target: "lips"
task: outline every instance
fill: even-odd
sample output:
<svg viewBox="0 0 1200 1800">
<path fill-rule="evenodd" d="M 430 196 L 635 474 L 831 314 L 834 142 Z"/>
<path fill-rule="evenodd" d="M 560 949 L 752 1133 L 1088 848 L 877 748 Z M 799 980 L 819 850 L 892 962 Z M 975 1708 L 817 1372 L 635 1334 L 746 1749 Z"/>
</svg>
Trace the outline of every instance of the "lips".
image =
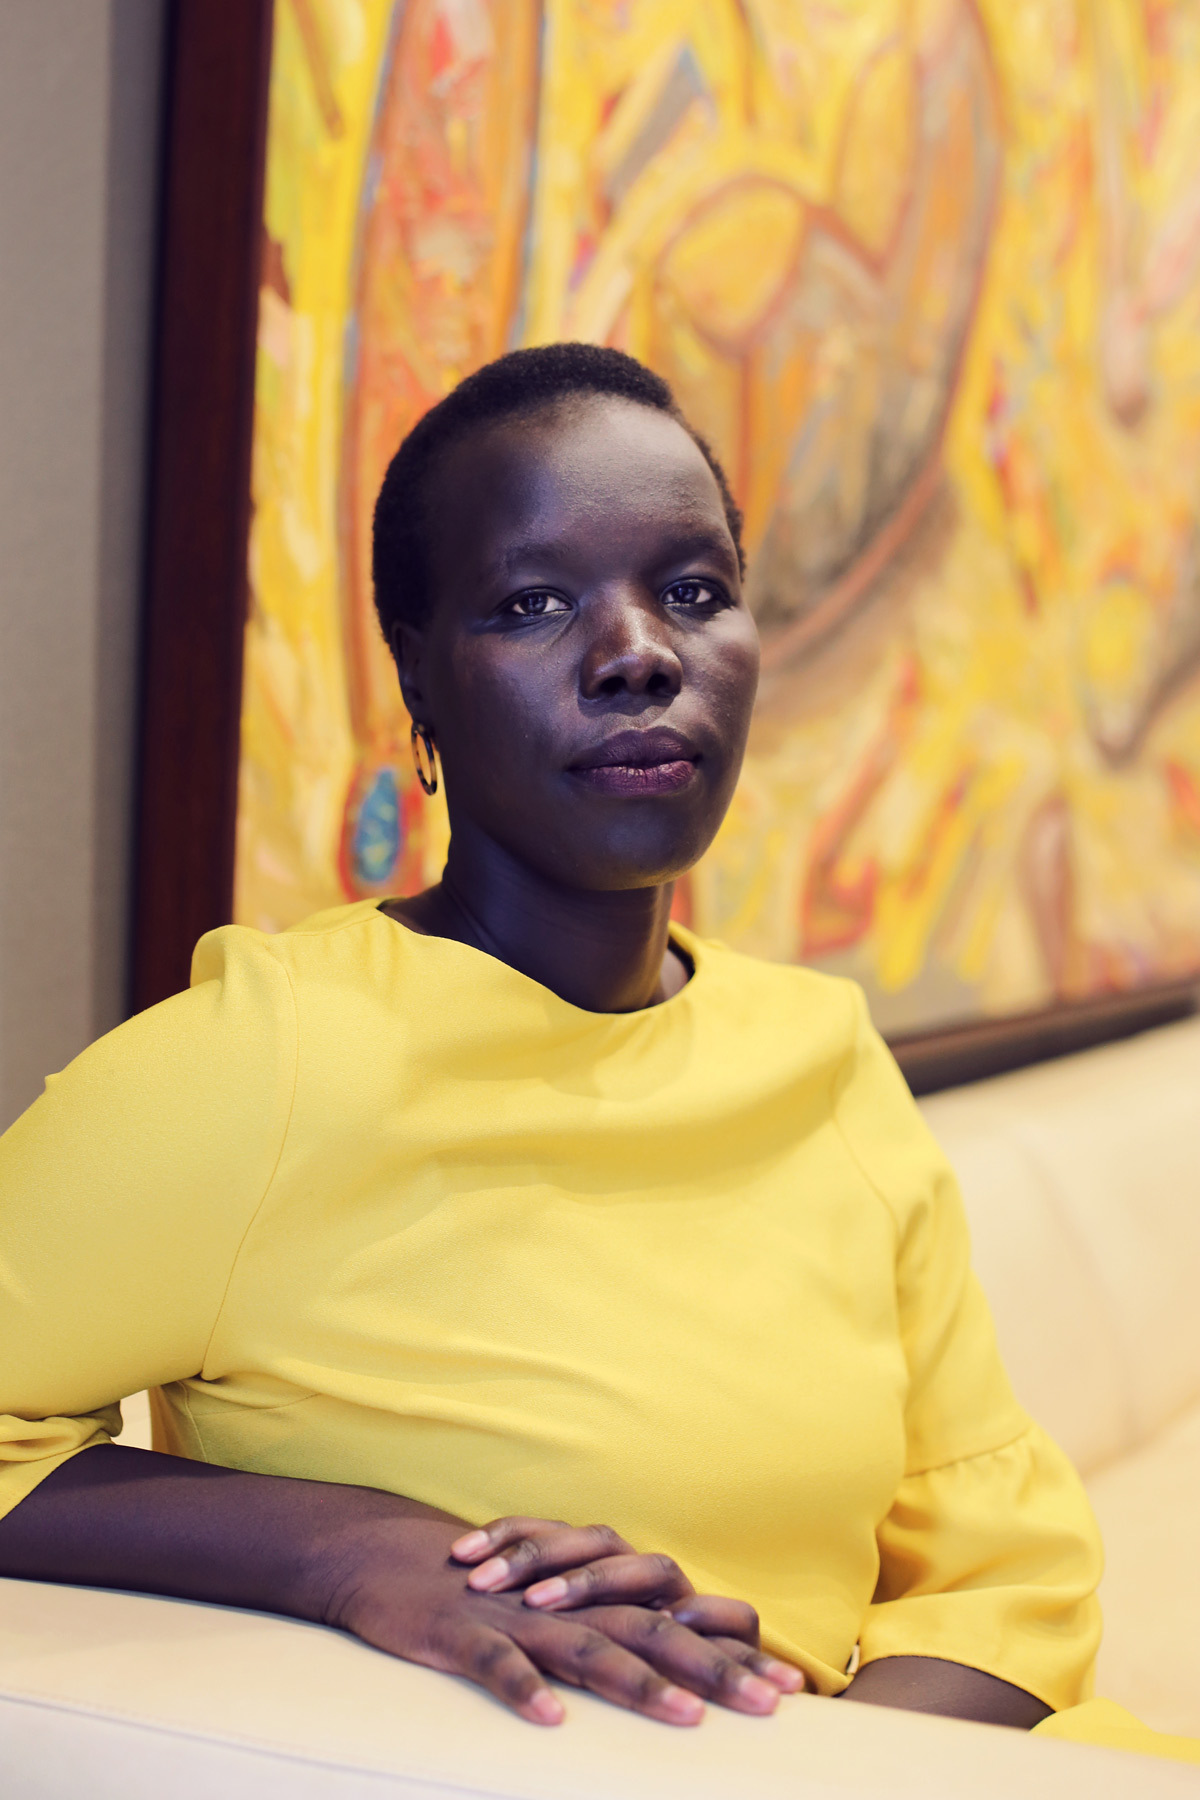
<svg viewBox="0 0 1200 1800">
<path fill-rule="evenodd" d="M 688 786 L 695 777 L 700 754 L 683 735 L 669 729 L 621 731 L 581 755 L 569 768 L 569 773 L 596 791 L 620 797 L 650 797 L 677 792 Z"/>
</svg>

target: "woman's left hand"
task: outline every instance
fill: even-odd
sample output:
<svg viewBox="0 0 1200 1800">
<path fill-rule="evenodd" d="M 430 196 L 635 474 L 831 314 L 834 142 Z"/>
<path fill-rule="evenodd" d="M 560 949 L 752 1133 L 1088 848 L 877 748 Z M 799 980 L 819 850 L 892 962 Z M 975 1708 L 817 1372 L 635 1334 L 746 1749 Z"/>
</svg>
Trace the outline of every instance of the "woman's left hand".
<svg viewBox="0 0 1200 1800">
<path fill-rule="evenodd" d="M 465 1534 L 451 1546 L 454 1559 L 474 1566 L 467 1583 L 475 1591 L 497 1594 L 523 1588 L 525 1603 L 539 1611 L 556 1612 L 608 1605 L 637 1605 L 667 1612 L 680 1624 L 718 1644 L 725 1652 L 784 1692 L 802 1692 L 806 1682 L 802 1671 L 759 1650 L 759 1616 L 748 1603 L 715 1595 L 699 1595 L 674 1559 L 664 1553 L 640 1554 L 609 1526 L 571 1527 L 563 1522 L 527 1517 L 505 1517 Z"/>
</svg>

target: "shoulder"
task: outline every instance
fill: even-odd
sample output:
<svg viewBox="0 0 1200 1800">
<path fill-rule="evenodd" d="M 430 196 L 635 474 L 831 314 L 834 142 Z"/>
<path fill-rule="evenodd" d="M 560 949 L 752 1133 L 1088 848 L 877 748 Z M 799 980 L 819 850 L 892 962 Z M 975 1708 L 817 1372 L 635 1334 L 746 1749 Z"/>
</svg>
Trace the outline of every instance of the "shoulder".
<svg viewBox="0 0 1200 1800">
<path fill-rule="evenodd" d="M 46 1092 L 27 1116 L 43 1137 L 56 1131 L 85 1145 L 89 1137 L 175 1146 L 165 1160 L 187 1161 L 180 1146 L 187 1141 L 190 1155 L 211 1130 L 245 1147 L 280 1128 L 290 1104 L 296 1056 L 296 1014 L 287 973 L 271 950 L 266 934 L 230 926 L 206 935 L 196 947 L 190 987 L 136 1014 L 88 1046 L 66 1069 L 47 1077 Z"/>
<path fill-rule="evenodd" d="M 697 982 L 696 999 L 731 1022 L 741 1019 L 758 1034 L 781 1034 L 791 1046 L 803 1043 L 813 1055 L 836 1066 L 855 1056 L 864 1024 L 869 1028 L 869 1016 L 859 984 L 800 965 L 769 962 L 731 949 L 718 939 L 701 939 L 689 931 L 672 926 L 673 937 L 692 958 L 703 985 Z"/>
<path fill-rule="evenodd" d="M 863 992 L 851 982 L 854 1017 L 853 1041 L 847 1045 L 834 1095 L 833 1118 L 845 1144 L 876 1193 L 892 1213 L 902 1245 L 928 1228 L 965 1242 L 966 1227 L 957 1182 L 950 1165 L 924 1119 L 894 1057 L 874 1025 Z"/>
<path fill-rule="evenodd" d="M 346 965 L 369 962 L 372 940 L 389 943 L 402 935 L 380 914 L 376 901 L 361 901 L 325 909 L 276 934 L 246 925 L 227 925 L 211 931 L 199 940 L 193 953 L 191 983 L 193 987 L 215 981 L 222 984 L 277 987 L 331 963 Z"/>
<path fill-rule="evenodd" d="M 377 902 L 369 899 L 325 910 L 275 934 L 244 926 L 226 926 L 201 938 L 193 957 L 192 985 L 204 984 L 220 993 L 223 1004 L 244 1014 L 249 1010 L 272 1011 L 279 1031 L 290 1030 L 305 1058 L 343 1054 L 348 1038 L 362 1043 L 365 1034 L 383 1032 L 392 1037 L 401 1026 L 406 1041 L 423 1018 L 442 1019 L 462 1003 L 461 981 L 447 980 L 446 957 L 438 954 L 439 942 L 405 929 L 379 911 Z"/>
<path fill-rule="evenodd" d="M 718 942 L 698 940 L 680 931 L 679 938 L 704 970 L 715 1004 L 728 1015 L 741 1011 L 757 1035 L 774 1043 L 781 1061 L 802 1047 L 806 1064 L 827 1077 L 830 1118 L 866 1179 L 902 1225 L 944 1187 L 949 1170 L 892 1055 L 874 1025 L 860 984 L 795 965 L 771 964 L 733 951 Z"/>
</svg>

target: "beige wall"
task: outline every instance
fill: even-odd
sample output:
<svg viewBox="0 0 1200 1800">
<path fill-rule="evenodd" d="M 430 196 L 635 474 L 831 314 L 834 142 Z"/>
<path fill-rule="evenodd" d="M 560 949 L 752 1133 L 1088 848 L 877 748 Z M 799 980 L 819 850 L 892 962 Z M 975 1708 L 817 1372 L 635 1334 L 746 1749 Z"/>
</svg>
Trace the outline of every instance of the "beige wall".
<svg viewBox="0 0 1200 1800">
<path fill-rule="evenodd" d="M 133 729 L 163 0 L 0 0 L 0 1129 L 36 1095 L 44 1077 L 121 1018 L 124 998 Z"/>
</svg>

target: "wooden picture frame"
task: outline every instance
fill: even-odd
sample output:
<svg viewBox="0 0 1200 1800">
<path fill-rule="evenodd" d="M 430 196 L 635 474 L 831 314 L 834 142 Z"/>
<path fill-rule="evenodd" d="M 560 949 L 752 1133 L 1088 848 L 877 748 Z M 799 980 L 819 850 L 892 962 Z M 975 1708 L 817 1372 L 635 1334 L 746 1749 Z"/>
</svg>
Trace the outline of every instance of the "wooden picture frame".
<svg viewBox="0 0 1200 1800">
<path fill-rule="evenodd" d="M 166 75 L 165 172 L 152 430 L 152 467 L 147 555 L 131 996 L 133 1010 L 149 1006 L 186 985 L 194 941 L 232 916 L 243 635 L 246 609 L 257 298 L 261 257 L 263 179 L 273 0 L 173 0 Z M 897 1038 L 892 1046 L 914 1092 L 923 1093 L 1057 1056 L 1186 1016 L 1197 1009 L 1198 984 L 1188 981 L 1114 994 L 1005 1018 L 980 1020 Z"/>
<path fill-rule="evenodd" d="M 192 948 L 203 932 L 230 920 L 232 908 L 242 657 L 246 604 L 256 320 L 272 9 L 271 0 L 172 0 L 166 51 L 163 179 L 142 652 L 140 744 L 135 846 L 131 1004 L 138 1011 L 187 986 Z"/>
</svg>

